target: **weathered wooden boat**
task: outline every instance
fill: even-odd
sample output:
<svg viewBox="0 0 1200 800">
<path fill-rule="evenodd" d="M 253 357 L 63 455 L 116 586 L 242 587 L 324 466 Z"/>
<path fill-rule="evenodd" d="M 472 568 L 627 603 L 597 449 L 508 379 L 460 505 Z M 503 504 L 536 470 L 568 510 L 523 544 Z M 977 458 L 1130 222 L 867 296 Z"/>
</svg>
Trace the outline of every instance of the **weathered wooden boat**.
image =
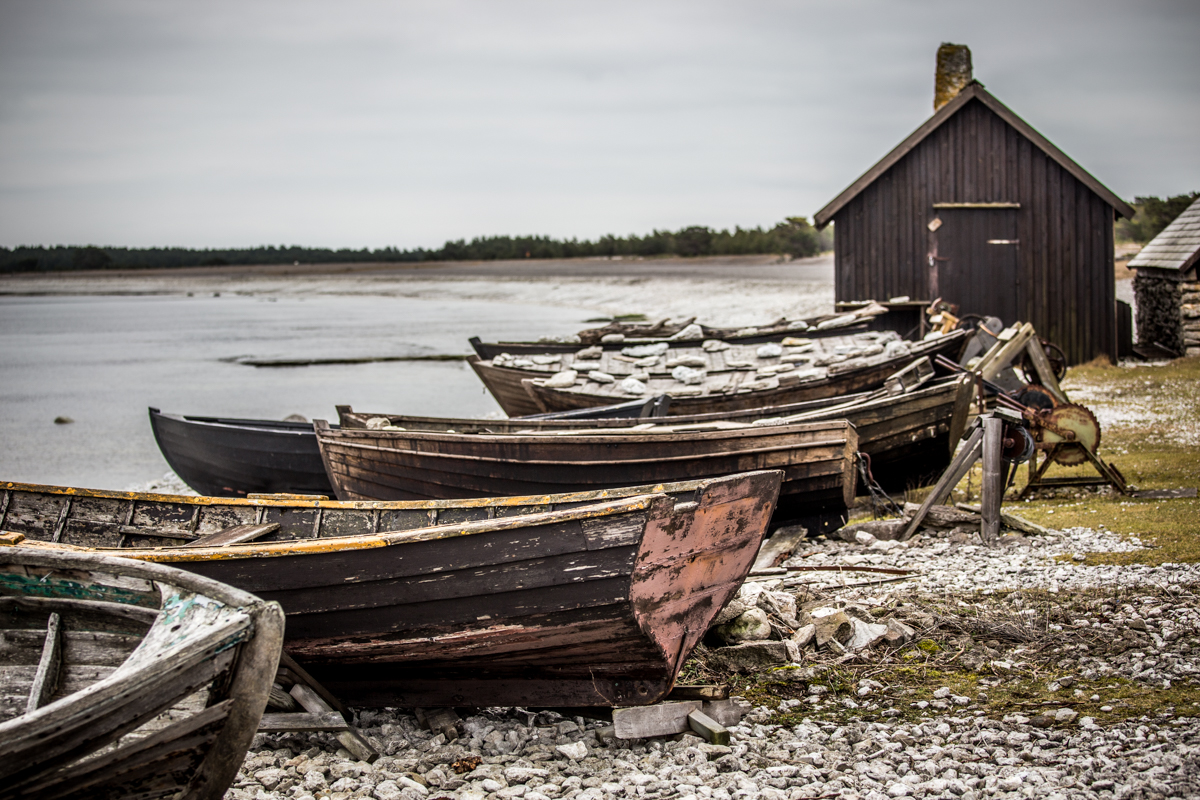
<svg viewBox="0 0 1200 800">
<path fill-rule="evenodd" d="M 280 602 L 287 614 L 286 650 L 347 704 L 376 706 L 537 704 L 575 706 L 654 703 L 666 695 L 686 658 L 748 573 L 767 527 L 779 488 L 780 472 L 762 471 L 678 484 L 519 498 L 383 503 L 324 501 L 279 497 L 254 499 L 169 496 L 4 484 L 0 529 L 19 530 L 30 538 L 21 544 L 39 551 L 89 549 L 177 566 Z M 219 542 L 257 533 L 258 540 L 223 545 Z"/>
<path fill-rule="evenodd" d="M 779 469 L 784 471 L 776 519 L 801 521 L 815 531 L 840 526 L 854 497 L 857 436 L 853 426 L 841 419 L 766 426 L 716 421 L 695 425 L 645 425 L 622 428 L 553 428 L 545 423 L 510 432 L 461 432 L 446 421 L 427 421 L 423 430 L 367 430 L 333 429 L 318 420 L 315 425 L 323 459 L 337 496 L 344 500 L 390 500 L 480 497 L 595 490 L 609 487 L 708 478 L 749 470 Z"/>
<path fill-rule="evenodd" d="M 502 354 L 522 355 L 573 352 L 586 345 L 597 345 L 607 350 L 618 350 L 628 345 L 667 341 L 683 345 L 698 346 L 702 341 L 715 339 L 738 344 L 753 344 L 774 341 L 790 336 L 819 337 L 841 335 L 850 332 L 863 330 L 873 317 L 886 313 L 886 307 L 874 304 L 850 312 L 817 316 L 804 320 L 783 318 L 767 324 L 737 328 L 709 326 L 695 323 L 694 318 L 678 322 L 667 320 L 646 324 L 615 321 L 604 326 L 581 331 L 568 342 L 551 339 L 533 342 L 484 342 L 478 337 L 472 337 L 469 341 L 478 358 L 488 360 Z"/>
<path fill-rule="evenodd" d="M 311 423 L 169 414 L 152 407 L 149 411 L 150 423 L 160 451 L 171 468 L 189 487 L 203 495 L 233 497 L 256 493 L 274 493 L 283 492 L 332 496 L 332 487 L 325 473 Z"/>
<path fill-rule="evenodd" d="M 755 346 L 732 346 L 726 349 L 702 348 L 672 348 L 653 355 L 651 346 L 639 346 L 617 353 L 588 348 L 578 352 L 486 361 L 473 356 L 467 360 L 506 413 L 511 416 L 607 404 L 635 393 L 666 394 L 672 399 L 668 415 L 726 412 L 782 405 L 876 389 L 890 375 L 916 358 L 943 355 L 955 358 L 972 333 L 959 330 L 926 342 L 901 342 L 893 332 L 869 332 L 821 340 L 785 340 L 779 345 L 762 346 L 773 355 L 761 356 Z"/>
<path fill-rule="evenodd" d="M 0 561 L 0 798 L 221 798 L 235 776 L 264 711 L 281 649 L 284 616 L 279 606 L 207 578 L 167 566 L 83 552 L 63 552 L 20 545 L 20 534 L 3 534 Z"/>
<path fill-rule="evenodd" d="M 723 422 L 748 423 L 758 425 L 847 420 L 856 428 L 859 452 L 867 454 L 872 477 L 888 492 L 899 492 L 935 481 L 947 467 L 967 422 L 974 383 L 970 376 L 959 374 L 932 379 L 896 389 L 884 389 L 781 406 L 719 413 L 688 415 L 655 420 L 659 424 L 686 426 Z M 411 431 L 439 432 L 454 431 L 461 435 L 483 434 L 508 435 L 525 431 L 558 432 L 581 428 L 581 423 L 561 420 L 537 421 L 527 418 L 504 420 L 478 420 L 418 417 L 354 411 L 350 406 L 337 406 L 341 428 L 356 430 L 396 427 Z M 593 429 L 621 429 L 630 427 L 629 420 L 592 420 L 584 424 Z M 867 487 L 859 485 L 859 491 L 865 493 Z"/>
<path fill-rule="evenodd" d="M 228 497 L 244 496 L 257 493 L 294 493 L 333 496 L 333 489 L 326 475 L 313 428 L 310 422 L 262 420 L 170 414 L 151 407 L 149 411 L 151 427 L 160 450 L 173 471 L 190 487 L 202 495 Z M 639 418 L 663 415 L 669 406 L 669 397 L 657 396 L 586 409 L 534 415 L 534 418 L 574 419 L 613 418 Z"/>
</svg>

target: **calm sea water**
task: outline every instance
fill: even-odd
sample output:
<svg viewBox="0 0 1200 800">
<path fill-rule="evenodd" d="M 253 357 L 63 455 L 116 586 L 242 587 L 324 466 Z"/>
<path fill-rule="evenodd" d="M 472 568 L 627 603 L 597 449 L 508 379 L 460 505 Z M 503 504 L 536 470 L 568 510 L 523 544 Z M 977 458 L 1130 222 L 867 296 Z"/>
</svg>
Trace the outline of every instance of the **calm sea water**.
<svg viewBox="0 0 1200 800">
<path fill-rule="evenodd" d="M 560 307 L 364 296 L 268 297 L 207 294 L 203 296 L 0 297 L 0 479 L 120 490 L 161 477 L 169 468 L 159 453 L 148 422 L 147 406 L 178 413 L 280 419 L 294 412 L 312 418 L 336 419 L 335 404 L 350 404 L 361 410 L 443 416 L 481 416 L 499 413 L 499 408 L 464 362 L 396 362 L 261 369 L 232 362 L 234 358 L 323 358 L 468 353 L 467 337 L 517 340 L 578 330 L 591 312 Z M 71 417 L 72 424 L 54 424 L 57 416 Z"/>
</svg>

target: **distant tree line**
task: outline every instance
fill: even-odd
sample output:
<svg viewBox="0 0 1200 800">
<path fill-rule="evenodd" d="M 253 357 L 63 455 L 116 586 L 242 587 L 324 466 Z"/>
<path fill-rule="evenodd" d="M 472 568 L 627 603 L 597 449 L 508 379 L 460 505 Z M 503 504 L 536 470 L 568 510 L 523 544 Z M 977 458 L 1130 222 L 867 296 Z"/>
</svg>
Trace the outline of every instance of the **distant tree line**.
<svg viewBox="0 0 1200 800">
<path fill-rule="evenodd" d="M 1135 198 L 1132 204 L 1136 210 L 1133 219 L 1120 219 L 1116 222 L 1115 237 L 1119 241 L 1146 243 L 1152 239 L 1200 196 L 1200 192 L 1193 192 L 1163 199 L 1153 196 Z"/>
<path fill-rule="evenodd" d="M 439 249 L 332 249 L 289 246 L 228 249 L 134 248 L 89 246 L 20 246 L 12 249 L 0 248 L 0 272 L 51 271 L 304 263 L 417 262 L 434 261 L 571 258 L 580 257 L 633 257 L 774 254 L 808 257 L 832 248 L 833 227 L 817 232 L 804 217 L 791 217 L 768 230 L 757 228 L 716 231 L 704 226 L 690 226 L 676 231 L 656 230 L 647 235 L 621 237 L 606 235 L 595 240 L 559 239 L 542 236 L 496 236 L 448 241 Z"/>
</svg>

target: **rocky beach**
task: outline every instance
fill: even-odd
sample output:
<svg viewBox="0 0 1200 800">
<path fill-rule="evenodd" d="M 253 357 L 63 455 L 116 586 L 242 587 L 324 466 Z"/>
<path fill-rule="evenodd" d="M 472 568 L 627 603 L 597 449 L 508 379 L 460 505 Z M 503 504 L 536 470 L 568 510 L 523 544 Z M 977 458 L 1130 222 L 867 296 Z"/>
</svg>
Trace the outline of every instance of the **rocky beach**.
<svg viewBox="0 0 1200 800">
<path fill-rule="evenodd" d="M 786 566 L 889 566 L 913 571 L 903 583 L 862 585 L 867 576 L 842 573 L 833 581 L 813 582 L 811 577 L 762 584 L 758 597 L 786 594 L 797 602 L 863 610 L 876 619 L 896 618 L 915 632 L 912 642 L 898 650 L 882 644 L 838 656 L 808 644 L 795 664 L 763 670 L 746 705 L 748 712 L 722 747 L 690 735 L 644 740 L 616 740 L 609 723 L 543 711 L 509 708 L 476 709 L 464 718 L 456 741 L 423 730 L 411 713 L 391 709 L 358 711 L 360 730 L 385 754 L 372 765 L 355 761 L 326 735 L 259 736 L 227 798 L 337 798 L 502 800 L 643 798 L 691 800 L 936 797 L 961 798 L 1183 798 L 1200 796 L 1200 607 L 1197 603 L 1200 566 L 1182 563 L 1135 567 L 1082 564 L 1089 554 L 1139 549 L 1139 543 L 1104 531 L 1073 528 L 1043 536 L 1010 535 L 997 549 L 947 536 L 930 536 L 889 548 L 827 540 L 814 543 Z M 703 663 L 719 651 L 708 650 L 693 658 Z"/>
</svg>

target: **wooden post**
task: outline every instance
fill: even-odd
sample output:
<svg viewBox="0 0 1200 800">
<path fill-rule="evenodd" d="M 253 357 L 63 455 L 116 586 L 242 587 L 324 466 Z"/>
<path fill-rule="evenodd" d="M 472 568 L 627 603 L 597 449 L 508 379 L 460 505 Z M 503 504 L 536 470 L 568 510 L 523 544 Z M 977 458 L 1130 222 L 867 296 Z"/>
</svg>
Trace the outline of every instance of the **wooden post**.
<svg viewBox="0 0 1200 800">
<path fill-rule="evenodd" d="M 1000 511 L 1002 495 L 1004 490 L 1001 466 L 1001 455 L 1003 444 L 1003 420 L 992 416 L 985 419 L 983 423 L 984 431 L 982 457 L 981 514 L 982 518 L 981 537 L 986 546 L 993 546 L 998 539 L 1000 524 Z"/>
</svg>

